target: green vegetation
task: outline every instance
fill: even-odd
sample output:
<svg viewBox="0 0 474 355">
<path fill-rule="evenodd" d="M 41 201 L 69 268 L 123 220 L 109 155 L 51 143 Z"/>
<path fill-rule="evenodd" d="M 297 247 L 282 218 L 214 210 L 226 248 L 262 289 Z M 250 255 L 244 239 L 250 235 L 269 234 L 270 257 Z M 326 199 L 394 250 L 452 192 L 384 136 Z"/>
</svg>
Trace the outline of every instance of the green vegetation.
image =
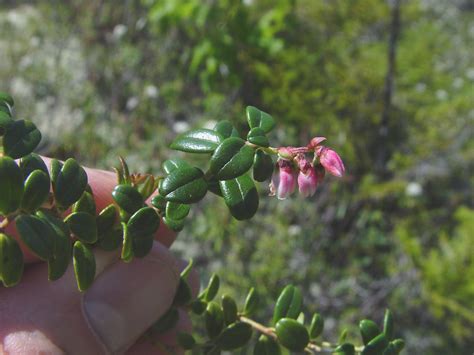
<svg viewBox="0 0 474 355">
<path fill-rule="evenodd" d="M 291 283 L 303 291 L 305 312 L 325 314 L 324 337 L 334 339 L 343 330 L 339 327 L 365 317 L 381 325 L 385 307 L 391 309 L 398 325 L 394 336 L 406 339 L 406 354 L 463 354 L 472 352 L 474 281 L 473 129 L 474 55 L 472 51 L 474 10 L 468 1 L 401 1 L 398 25 L 395 10 L 384 0 L 335 1 L 307 0 L 202 1 L 198 0 L 137 0 L 125 2 L 72 1 L 4 1 L 0 7 L 0 91 L 10 92 L 19 101 L 17 117 L 34 121 L 44 136 L 39 153 L 60 158 L 72 156 L 86 165 L 108 168 L 116 165 L 118 155 L 126 157 L 132 171 L 157 173 L 170 151 L 167 147 L 177 134 L 199 126 L 213 128 L 217 120 L 229 119 L 243 135 L 243 109 L 250 104 L 271 113 L 279 124 L 271 135 L 272 140 L 297 145 L 317 135 L 327 137 L 346 163 L 346 178 L 333 184 L 328 177 L 312 199 L 300 200 L 295 198 L 279 202 L 272 198 L 262 199 L 257 218 L 248 222 L 234 221 L 218 197 L 209 196 L 190 212 L 188 223 L 173 248 L 185 257 L 193 257 L 197 269 L 220 273 L 222 294 L 240 295 L 243 302 L 246 290 L 255 285 L 264 305 L 277 298 L 283 286 Z M 357 339 L 359 330 L 348 329 L 347 340 Z M 270 321 L 272 308 L 255 316 Z M 394 67 L 390 65 L 389 46 L 395 48 Z M 4 122 L 0 106 L 0 131 Z"/>
</svg>

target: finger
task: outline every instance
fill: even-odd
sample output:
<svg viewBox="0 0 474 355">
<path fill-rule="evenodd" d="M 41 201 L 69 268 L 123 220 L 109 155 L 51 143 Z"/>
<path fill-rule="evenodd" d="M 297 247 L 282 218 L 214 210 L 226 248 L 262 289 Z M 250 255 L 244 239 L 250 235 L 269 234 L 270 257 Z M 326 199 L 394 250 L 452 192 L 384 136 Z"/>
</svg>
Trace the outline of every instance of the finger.
<svg viewBox="0 0 474 355">
<path fill-rule="evenodd" d="M 136 259 L 128 265 L 122 262 L 116 262 L 117 255 L 96 250 L 98 265 L 98 276 L 91 288 L 83 295 L 77 290 L 71 266 L 63 278 L 54 282 L 48 282 L 46 265 L 42 264 L 31 267 L 25 274 L 25 281 L 14 288 L 0 290 L 0 347 L 4 352 L 13 354 L 34 353 L 53 353 L 61 351 L 74 354 L 122 353 L 132 345 L 170 306 L 174 297 L 179 278 L 177 261 L 162 244 L 155 242 L 152 251 L 144 258 Z"/>
<path fill-rule="evenodd" d="M 93 192 L 96 203 L 97 212 L 99 212 L 110 204 L 114 202 L 111 194 L 117 183 L 116 175 L 112 172 L 98 169 L 85 168 L 89 183 Z M 29 250 L 19 237 L 14 223 L 10 223 L 5 230 L 6 233 L 16 238 L 23 252 L 25 263 L 31 263 L 39 261 L 38 257 L 33 254 Z M 176 238 L 176 233 L 170 230 L 162 223 L 161 224 L 154 238 L 169 248 Z M 51 158 L 43 157 L 44 160 L 47 166 L 50 166 Z"/>
</svg>

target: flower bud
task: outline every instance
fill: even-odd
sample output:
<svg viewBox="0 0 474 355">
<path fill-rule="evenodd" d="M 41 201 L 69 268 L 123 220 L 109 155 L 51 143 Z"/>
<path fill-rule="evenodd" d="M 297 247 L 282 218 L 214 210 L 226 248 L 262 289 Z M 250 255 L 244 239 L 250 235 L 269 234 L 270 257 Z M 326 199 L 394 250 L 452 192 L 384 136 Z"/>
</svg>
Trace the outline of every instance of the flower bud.
<svg viewBox="0 0 474 355">
<path fill-rule="evenodd" d="M 334 150 L 324 147 L 320 153 L 320 161 L 321 165 L 325 168 L 327 172 L 337 177 L 342 177 L 345 171 L 344 165 L 340 157 Z"/>
<path fill-rule="evenodd" d="M 308 145 L 308 148 L 315 148 L 321 143 L 327 139 L 324 137 L 313 137 Z"/>
<path fill-rule="evenodd" d="M 312 164 L 305 158 L 303 154 L 299 154 L 296 159 L 299 167 L 299 171 L 297 180 L 300 194 L 305 198 L 314 195 L 318 183 L 318 179 L 316 173 Z"/>
<path fill-rule="evenodd" d="M 277 163 L 278 170 L 275 171 L 272 177 L 272 181 L 270 185 L 270 195 L 276 195 L 278 199 L 283 200 L 293 193 L 296 187 L 296 172 L 295 172 L 291 161 L 284 159 L 279 159 Z"/>
</svg>

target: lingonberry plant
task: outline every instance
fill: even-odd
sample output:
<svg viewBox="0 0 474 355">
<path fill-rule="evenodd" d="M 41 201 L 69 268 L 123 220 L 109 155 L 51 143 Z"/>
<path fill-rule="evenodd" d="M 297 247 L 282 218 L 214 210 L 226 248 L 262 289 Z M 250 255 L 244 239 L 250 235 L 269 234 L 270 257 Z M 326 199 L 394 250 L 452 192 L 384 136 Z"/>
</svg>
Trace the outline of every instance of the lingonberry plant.
<svg viewBox="0 0 474 355">
<path fill-rule="evenodd" d="M 11 287 L 20 282 L 24 266 L 22 250 L 16 240 L 5 233 L 6 227 L 14 222 L 22 242 L 34 255 L 48 263 L 48 277 L 51 282 L 62 277 L 72 260 L 79 291 L 86 291 L 94 281 L 96 265 L 92 248 L 100 248 L 109 252 L 120 249 L 123 262 L 146 256 L 152 247 L 154 236 L 161 221 L 174 231 L 182 230 L 191 205 L 202 199 L 208 191 L 222 197 L 232 216 L 239 220 L 251 219 L 258 210 L 259 198 L 255 183 L 271 179 L 270 194 L 282 200 L 288 197 L 298 188 L 303 198 L 314 195 L 317 185 L 322 182 L 326 172 L 340 178 L 345 170 L 342 160 L 335 151 L 322 145 L 325 137 L 315 137 L 307 145 L 299 147 L 271 147 L 267 135 L 276 126 L 273 118 L 268 114 L 252 106 L 247 107 L 248 134 L 244 140 L 229 121 L 221 121 L 212 129 L 197 129 L 178 136 L 170 147 L 176 150 L 205 155 L 210 162 L 204 171 L 179 158 L 164 161 L 162 175 L 131 174 L 124 159 L 116 170 L 118 183 L 111 195 L 116 204 L 111 204 L 98 213 L 85 170 L 72 158 L 63 162 L 53 159 L 48 169 L 41 157 L 33 152 L 40 142 L 41 134 L 33 122 L 13 119 L 14 101 L 9 94 L 0 93 L 0 258 L 0 279 L 5 287 Z M 220 304 L 214 300 L 219 290 L 219 279 L 217 275 L 212 276 L 207 287 L 194 300 L 187 279 L 192 266 L 191 261 L 182 274 L 172 307 L 149 330 L 145 336 L 161 333 L 174 327 L 179 318 L 178 307 L 185 307 L 197 315 L 203 315 L 208 338 L 198 341 L 190 334 L 182 333 L 177 336 L 181 346 L 196 353 L 217 354 L 224 350 L 235 350 L 248 344 L 254 333 L 258 334 L 254 347 L 254 354 L 280 354 L 282 347 L 294 352 L 350 354 L 398 354 L 403 348 L 403 339 L 394 339 L 392 314 L 386 310 L 382 331 L 372 320 L 362 320 L 359 325 L 363 344 L 357 347 L 346 340 L 345 331 L 335 343 L 320 340 L 324 325 L 324 318 L 316 312 L 306 326 L 302 305 L 303 301 L 301 291 L 292 285 L 285 286 L 275 304 L 271 324 L 267 326 L 252 318 L 260 306 L 257 291 L 252 287 L 242 308 L 230 295 L 223 295 Z M 144 204 L 152 195 L 151 206 Z"/>
</svg>

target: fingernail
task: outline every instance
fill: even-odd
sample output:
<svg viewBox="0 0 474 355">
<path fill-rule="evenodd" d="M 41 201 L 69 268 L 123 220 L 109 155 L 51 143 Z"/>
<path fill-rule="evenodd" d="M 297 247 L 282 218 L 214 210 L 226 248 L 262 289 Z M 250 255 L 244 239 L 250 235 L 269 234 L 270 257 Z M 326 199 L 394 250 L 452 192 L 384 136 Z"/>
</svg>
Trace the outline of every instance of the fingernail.
<svg viewBox="0 0 474 355">
<path fill-rule="evenodd" d="M 90 328 L 103 346 L 105 351 L 113 353 L 124 351 L 129 346 L 167 310 L 171 305 L 179 278 L 175 260 L 165 248 L 156 242 L 148 257 L 136 259 L 131 264 L 126 264 L 120 261 L 107 269 L 98 277 L 92 286 L 85 294 L 83 300 L 83 312 Z"/>
</svg>

